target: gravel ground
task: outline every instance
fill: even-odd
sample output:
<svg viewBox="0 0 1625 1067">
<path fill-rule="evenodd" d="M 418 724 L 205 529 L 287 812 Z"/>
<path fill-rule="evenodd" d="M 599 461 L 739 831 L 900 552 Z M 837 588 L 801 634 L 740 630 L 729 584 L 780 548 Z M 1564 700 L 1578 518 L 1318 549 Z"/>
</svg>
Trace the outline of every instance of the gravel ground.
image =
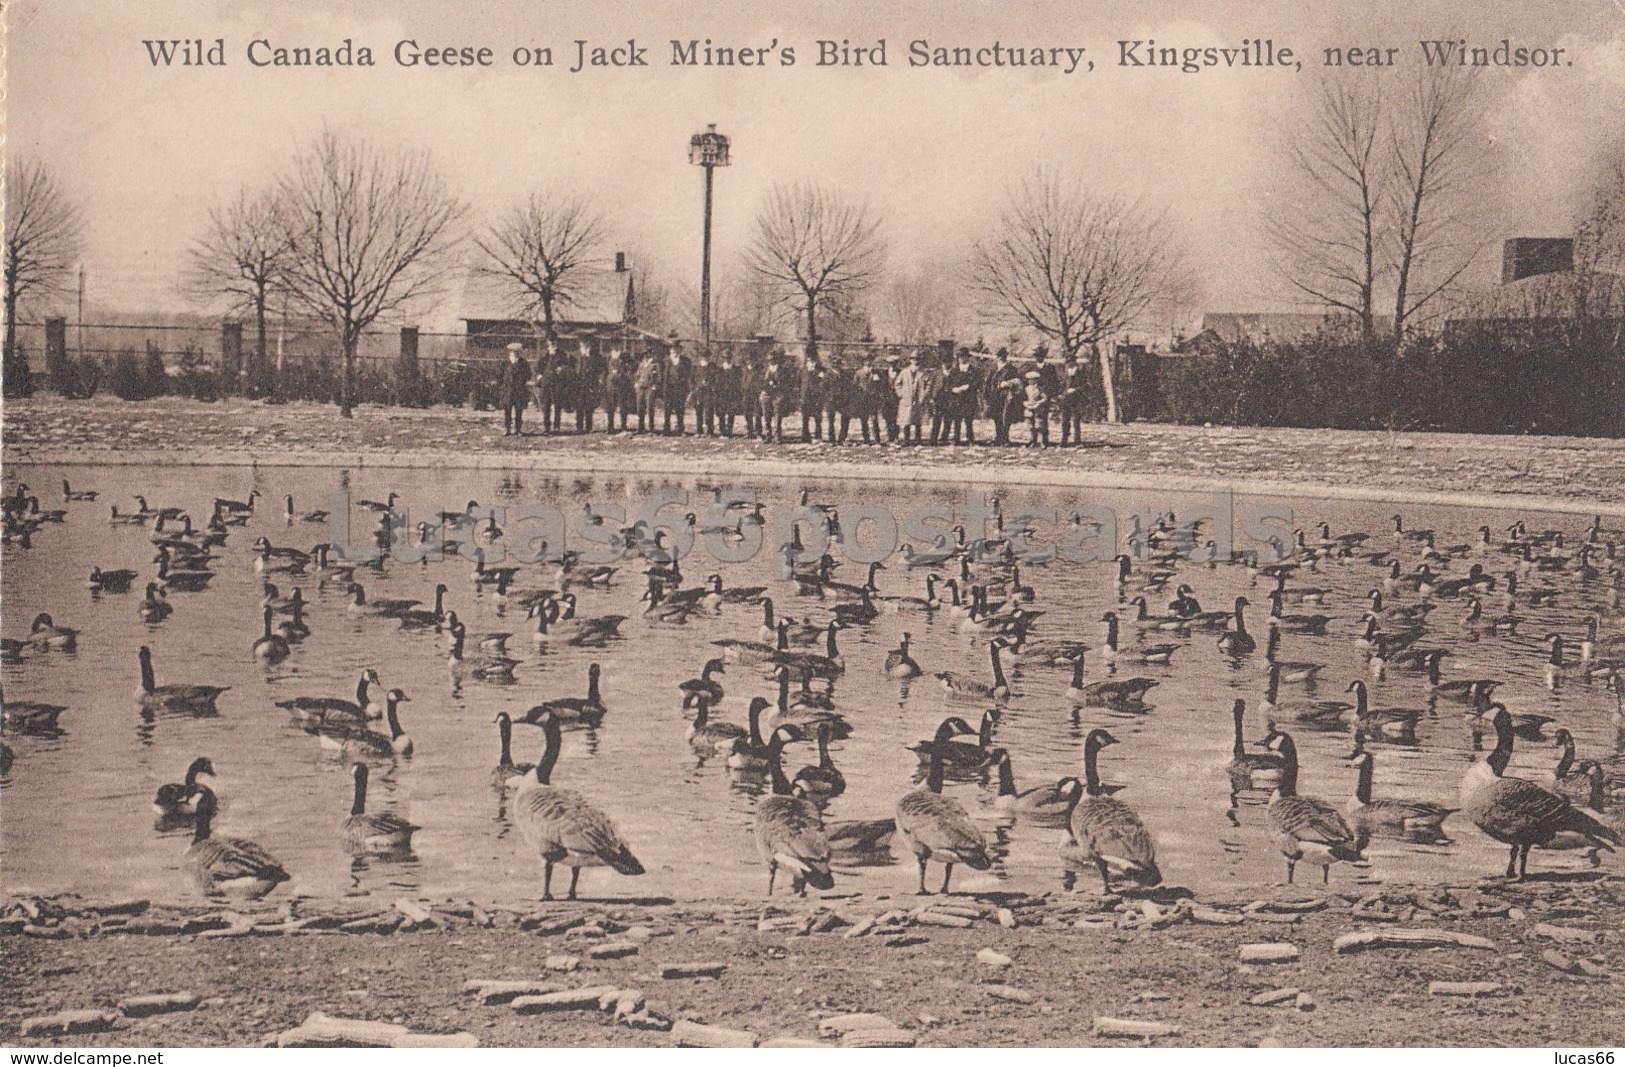
<svg viewBox="0 0 1625 1067">
<path fill-rule="evenodd" d="M 932 898 L 927 905 L 962 928 L 908 915 L 921 900 L 837 896 L 804 902 L 636 903 L 433 905 L 430 927 L 381 933 L 285 929 L 286 914 L 317 915 L 312 902 L 273 905 L 253 933 L 233 913 L 153 907 L 138 915 L 99 916 L 79 901 L 30 901 L 42 914 L 17 936 L 19 905 L 13 901 L 0 958 L 0 1043 L 14 1043 L 23 1020 L 67 1009 L 109 1009 L 106 1030 L 73 1038 L 91 1045 L 203 1046 L 262 1043 L 316 1012 L 441 1034 L 466 1033 L 483 1045 L 672 1045 L 680 1035 L 659 1027 L 683 1020 L 748 1031 L 755 1040 L 819 1038 L 819 1022 L 847 1012 L 877 1012 L 919 1046 L 1137 1044 L 1097 1033 L 1097 1017 L 1151 1021 L 1174 1028 L 1155 1043 L 1175 1045 L 1425 1045 L 1590 1048 L 1624 1043 L 1625 878 L 1589 874 L 1577 879 L 1403 889 L 1281 888 L 1261 898 L 1190 904 L 1165 891 L 1156 905 L 1087 893 L 1021 898 Z M 484 979 L 545 980 L 570 988 L 636 989 L 646 997 L 639 1029 L 596 1008 L 525 1015 L 465 992 L 465 982 Z M 1436 929 L 1485 939 L 1476 947 L 1335 949 L 1334 939 L 1354 931 L 1393 932 Z M 119 1018 L 114 1006 L 132 994 L 182 991 L 203 997 L 196 1009 L 139 1019 Z M 1293 945 L 1300 957 L 1290 962 L 1244 963 L 1242 945 Z M 708 962 L 725 965 L 719 978 L 663 978 L 663 967 Z M 243 936 L 153 931 L 189 919 L 214 928 L 237 922 Z M 1437 983 L 1493 983 L 1472 995 L 1444 995 Z M 895 922 L 853 938 L 853 928 L 892 909 Z M 577 971 L 547 970 L 549 956 L 579 957 Z M 590 952 L 606 944 L 630 955 L 595 961 Z"/>
<path fill-rule="evenodd" d="M 499 413 L 443 408 L 425 410 L 363 407 L 352 420 L 340 419 L 332 406 L 231 401 L 207 404 L 169 398 L 130 404 L 109 397 L 77 402 L 38 396 L 4 405 L 5 447 L 8 460 L 51 462 L 337 462 L 368 465 L 460 462 L 476 467 L 546 465 L 591 470 L 622 465 L 642 470 L 771 474 L 812 467 L 828 473 L 833 463 L 855 476 L 948 476 L 967 470 L 984 479 L 1185 487 L 1220 482 L 1246 488 L 1318 489 L 1340 496 L 1548 498 L 1578 508 L 1625 509 L 1625 440 L 1143 425 L 1090 426 L 1084 448 L 1035 450 L 1024 447 L 911 448 L 791 443 L 775 445 L 732 439 L 616 434 L 502 437 Z"/>
</svg>

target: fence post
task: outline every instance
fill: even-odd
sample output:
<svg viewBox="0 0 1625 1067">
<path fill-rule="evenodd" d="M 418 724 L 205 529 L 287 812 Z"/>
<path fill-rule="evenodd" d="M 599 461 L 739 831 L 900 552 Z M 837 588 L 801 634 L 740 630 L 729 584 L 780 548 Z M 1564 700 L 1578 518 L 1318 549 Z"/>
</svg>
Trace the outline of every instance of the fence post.
<svg viewBox="0 0 1625 1067">
<path fill-rule="evenodd" d="M 403 326 L 400 330 L 399 352 L 397 361 L 395 394 L 397 403 L 414 403 L 418 394 L 419 370 L 419 328 L 414 326 Z"/>
<path fill-rule="evenodd" d="M 72 389 L 72 377 L 68 368 L 66 352 L 66 317 L 55 317 L 45 319 L 45 358 L 46 370 L 53 389 L 61 395 L 67 395 Z"/>
<path fill-rule="evenodd" d="M 221 390 L 223 394 L 233 395 L 240 392 L 243 348 L 243 331 L 241 322 L 227 320 L 222 322 L 221 342 L 222 364 Z"/>
</svg>

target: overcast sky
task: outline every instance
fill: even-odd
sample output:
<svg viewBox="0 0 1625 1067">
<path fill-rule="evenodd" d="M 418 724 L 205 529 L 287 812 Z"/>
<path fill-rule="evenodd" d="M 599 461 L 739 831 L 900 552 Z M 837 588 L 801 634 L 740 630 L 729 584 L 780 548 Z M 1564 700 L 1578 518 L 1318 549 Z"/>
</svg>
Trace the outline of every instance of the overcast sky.
<svg viewBox="0 0 1625 1067">
<path fill-rule="evenodd" d="M 757 203 L 777 180 L 811 178 L 868 199 L 886 219 L 894 261 L 904 265 L 954 259 L 1009 184 L 1043 165 L 1167 206 L 1187 234 L 1208 310 L 1285 307 L 1259 238 L 1271 152 L 1328 45 L 1392 44 L 1415 70 L 1419 36 L 1567 48 L 1573 67 L 1492 74 L 1490 133 L 1504 165 L 1501 188 L 1484 190 L 1501 222 L 1493 235 L 1564 233 L 1598 154 L 1625 131 L 1625 10 L 1618 2 L 1378 3 L 1357 5 L 1196 2 L 800 3 L 464 3 L 418 0 L 297 4 L 191 0 L 17 0 L 8 12 L 7 150 L 48 161 L 86 214 L 90 297 L 99 307 L 178 309 L 177 269 L 208 205 L 270 178 L 321 125 L 432 151 L 454 187 L 474 205 L 476 221 L 535 188 L 561 184 L 587 189 L 610 217 L 620 245 L 639 249 L 676 283 L 693 285 L 699 250 L 701 174 L 685 162 L 688 137 L 711 121 L 733 139 L 735 165 L 717 174 L 716 249 L 720 270 L 741 255 Z M 1234 45 L 1245 37 L 1268 37 L 1299 52 L 1305 72 L 1124 70 L 1117 67 L 1117 39 L 1154 38 L 1167 45 Z M 905 64 L 912 39 L 945 45 L 1086 46 L 1096 72 L 916 70 Z M 244 57 L 249 41 L 266 37 L 273 45 L 336 46 L 346 37 L 372 48 L 379 66 L 362 70 L 254 69 Z M 796 66 L 710 70 L 669 66 L 672 38 L 710 38 L 717 44 L 794 46 Z M 421 44 L 491 46 L 497 65 L 487 70 L 399 69 L 389 54 L 403 37 Z M 143 39 L 225 37 L 225 68 L 153 68 Z M 649 68 L 569 73 L 576 38 L 622 45 L 629 36 L 648 48 Z M 887 38 L 887 69 L 834 69 L 815 66 L 817 38 L 866 43 Z M 552 45 L 553 69 L 516 69 L 508 57 L 523 45 Z M 422 316 L 447 323 L 455 307 Z"/>
</svg>

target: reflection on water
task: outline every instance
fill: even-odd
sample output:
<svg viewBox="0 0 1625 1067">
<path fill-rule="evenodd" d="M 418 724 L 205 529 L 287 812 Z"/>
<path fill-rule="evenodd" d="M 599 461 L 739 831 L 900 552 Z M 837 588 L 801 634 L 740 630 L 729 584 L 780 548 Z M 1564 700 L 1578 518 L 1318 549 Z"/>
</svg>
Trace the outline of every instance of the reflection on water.
<svg viewBox="0 0 1625 1067">
<path fill-rule="evenodd" d="M 437 582 L 469 632 L 467 657 L 485 657 L 476 635 L 507 632 L 513 679 L 453 665 L 445 636 L 353 608 L 344 581 L 273 573 L 280 596 L 301 589 L 308 635 L 272 667 L 251 658 L 264 598 L 252 540 L 309 550 L 326 527 L 282 518 L 285 493 L 304 511 L 324 506 L 334 488 L 380 501 L 394 490 L 415 520 L 474 499 L 553 504 L 572 518 L 585 502 L 628 509 L 652 489 L 696 490 L 692 483 L 497 472 L 109 468 L 75 473 L 102 501 L 70 504 L 68 522 L 37 534 L 31 548 L 4 546 L 5 631 L 17 637 L 38 610 L 79 631 L 77 652 L 31 651 L 2 667 L 7 698 L 64 705 L 58 732 L 6 731 L 17 760 L 3 786 L 4 886 L 172 898 L 193 892 L 180 870 L 187 832 L 155 833 L 152 795 L 203 754 L 218 770 L 222 832 L 253 837 L 285 862 L 297 891 L 325 896 L 411 892 L 485 900 L 537 895 L 541 868 L 512 830 L 492 773 L 499 755 L 495 714 L 581 693 L 589 664 L 601 663 L 605 719 L 596 730 L 567 730 L 554 784 L 581 790 L 612 816 L 649 872 L 636 883 L 599 869 L 583 875 L 585 895 L 758 896 L 766 883 L 751 831 L 751 809 L 767 783 L 690 749 L 678 682 L 698 675 L 720 639 L 761 640 L 762 608 L 746 602 L 693 611 L 681 625 L 645 621 L 640 563 L 623 561 L 609 585 L 572 584 L 582 616 L 627 615 L 620 637 L 598 648 L 535 640 L 521 593 L 560 585 L 556 564 L 522 565 L 506 597 L 475 581 L 467 559 L 356 568 L 369 600 L 433 600 Z M 1030 644 L 1088 646 L 1084 681 L 1154 679 L 1143 704 L 1072 700 L 1072 669 L 1049 654 L 1004 657 L 1010 689 L 994 731 L 1021 790 L 1080 773 L 1083 735 L 1107 723 L 1119 739 L 1101 769 L 1152 830 L 1168 880 L 1197 887 L 1276 881 L 1284 874 L 1259 790 L 1231 791 L 1232 700 L 1246 698 L 1249 738 L 1264 734 L 1265 655 L 1224 656 L 1214 631 L 1145 631 L 1144 643 L 1175 642 L 1172 665 L 1128 663 L 1140 633 L 1112 581 L 1115 565 L 1058 563 L 1022 568 L 1038 618 Z M 919 779 L 908 745 L 930 737 L 947 714 L 978 722 L 983 704 L 952 699 L 931 676 L 944 670 L 991 683 L 986 636 L 963 632 L 947 611 L 914 611 L 849 624 L 837 634 L 847 670 L 832 685 L 835 706 L 853 728 L 830 748 L 848 786 L 828 807 L 840 885 L 906 892 L 914 873 L 886 844 L 893 803 Z M 1315 702 L 1350 702 L 1349 681 L 1366 680 L 1372 705 L 1420 710 L 1407 732 L 1375 741 L 1375 794 L 1451 804 L 1476 744 L 1459 703 L 1430 700 L 1424 674 L 1395 668 L 1377 678 L 1357 643 L 1368 592 L 1382 584 L 1383 569 L 1349 561 L 1292 580 L 1326 589 L 1320 605 L 1285 612 L 1330 616 L 1324 634 L 1285 634 L 1278 658 L 1321 667 L 1308 681 L 1282 682 L 1277 717 L 1299 739 L 1303 791 L 1344 804 L 1356 784 L 1345 717 L 1316 718 Z M 1567 574 L 1541 573 L 1536 584 L 1560 588 L 1555 603 L 1518 606 L 1524 621 L 1512 637 L 1464 625 L 1462 600 L 1440 600 L 1422 643 L 1443 650 L 1443 676 L 1500 678 L 1497 699 L 1571 729 L 1583 755 L 1619 752 L 1613 695 L 1577 676 L 1552 693 L 1544 685 L 1547 631 L 1578 635 L 1585 615 L 1604 608 L 1607 577 L 1581 585 Z M 274 703 L 303 695 L 351 699 L 364 667 L 411 697 L 399 716 L 415 752 L 374 764 L 368 811 L 393 811 L 422 827 L 404 855 L 352 855 L 340 830 L 352 792 L 345 764 Z M 107 504 L 126 505 L 132 493 L 206 517 L 215 496 L 240 499 L 259 490 L 258 510 L 216 553 L 215 578 L 197 591 L 172 594 L 169 618 L 144 624 L 136 611 L 155 554 L 148 527 L 108 525 Z M 996 780 L 970 771 L 947 786 L 986 831 L 996 863 L 990 873 L 957 872 L 956 888 L 1053 889 L 1062 877 L 1058 830 L 1014 820 L 995 803 Z M 1332 877 L 1447 881 L 1495 872 L 1505 864 L 1502 848 L 1452 815 L 1444 844 L 1377 840 L 1366 864 Z M 1153 616 L 1185 581 L 1210 611 L 1250 594 L 1250 629 L 1263 640 L 1269 598 L 1242 567 L 1184 564 L 1168 588 L 1145 591 Z M 798 595 L 765 552 L 744 563 L 687 560 L 685 586 L 716 570 L 728 586 L 765 585 L 782 615 L 822 622 L 832 605 Z M 141 703 L 137 649 L 150 645 L 159 683 L 225 685 L 215 718 L 168 713 Z M 1211 506 L 1211 497 L 1089 492 L 1066 496 L 1024 489 L 1006 495 L 1005 508 L 1088 504 L 1129 513 Z M 1303 499 L 1288 501 L 1297 526 L 1371 532 L 1373 546 L 1391 543 L 1391 507 Z M 814 502 L 907 507 L 957 502 L 946 488 L 830 482 L 810 485 Z M 759 667 L 729 663 L 712 719 L 744 725 L 751 697 L 775 698 L 778 684 Z M 1503 530 L 1514 515 L 1438 508 L 1405 508 L 1408 524 L 1436 529 L 1439 543 L 1470 541 L 1480 524 Z M 883 593 L 923 596 L 925 569 L 897 560 L 876 579 Z M 892 681 L 881 666 L 906 629 L 923 678 Z M 1547 742 L 1520 742 L 1513 772 L 1549 776 L 1556 755 Z M 129 594 L 90 591 L 85 580 L 92 566 L 140 573 Z M 1100 616 L 1110 609 L 1122 616 L 1124 656 L 1108 667 Z M 541 748 L 541 731 L 515 726 L 513 760 L 529 764 Z M 800 483 L 756 485 L 768 507 L 793 503 Z M 786 752 L 787 771 L 818 761 L 811 736 Z M 1524 515 L 1530 526 L 1583 531 L 1583 519 Z M 57 471 L 18 469 L 12 477 L 54 486 Z M 1537 855 L 1537 867 L 1582 864 L 1581 856 Z M 848 562 L 836 579 L 861 584 L 863 566 Z M 1384 593 L 1390 607 L 1416 603 L 1415 592 Z M 1509 564 L 1489 554 L 1491 574 Z"/>
</svg>

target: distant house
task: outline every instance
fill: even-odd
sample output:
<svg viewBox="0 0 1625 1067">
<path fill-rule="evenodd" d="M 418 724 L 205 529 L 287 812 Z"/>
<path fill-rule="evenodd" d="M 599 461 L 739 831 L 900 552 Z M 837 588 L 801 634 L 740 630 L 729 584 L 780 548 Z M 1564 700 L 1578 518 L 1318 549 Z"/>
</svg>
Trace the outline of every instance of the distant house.
<svg viewBox="0 0 1625 1067">
<path fill-rule="evenodd" d="M 660 339 L 637 325 L 637 300 L 632 272 L 608 267 L 582 275 L 569 301 L 555 304 L 553 329 L 561 348 L 585 341 L 595 346 Z M 500 350 L 516 340 L 528 349 L 539 350 L 546 342 L 546 328 L 533 308 L 531 318 L 514 314 L 517 306 L 523 304 L 510 285 L 491 275 L 470 271 L 467 277 L 460 306 L 469 346 L 473 350 Z"/>
</svg>

